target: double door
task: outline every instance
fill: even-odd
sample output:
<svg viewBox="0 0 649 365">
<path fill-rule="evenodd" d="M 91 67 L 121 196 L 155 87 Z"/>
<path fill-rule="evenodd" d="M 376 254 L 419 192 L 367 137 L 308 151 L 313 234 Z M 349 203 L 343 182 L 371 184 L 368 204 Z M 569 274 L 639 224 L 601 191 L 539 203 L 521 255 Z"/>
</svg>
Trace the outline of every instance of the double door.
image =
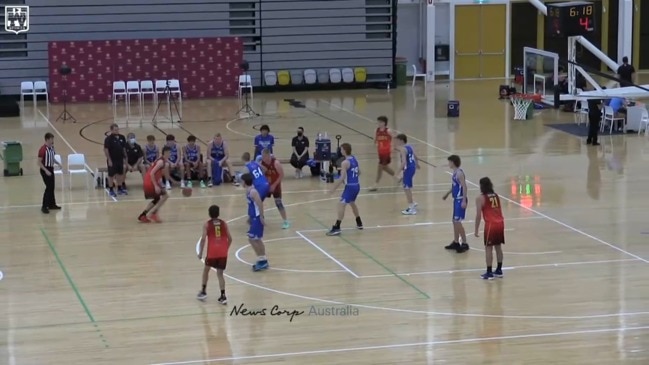
<svg viewBox="0 0 649 365">
<path fill-rule="evenodd" d="M 495 4 L 493 5 L 456 5 L 455 10 L 455 54 L 454 73 L 456 79 L 501 78 L 505 76 L 506 58 L 506 4 Z"/>
</svg>

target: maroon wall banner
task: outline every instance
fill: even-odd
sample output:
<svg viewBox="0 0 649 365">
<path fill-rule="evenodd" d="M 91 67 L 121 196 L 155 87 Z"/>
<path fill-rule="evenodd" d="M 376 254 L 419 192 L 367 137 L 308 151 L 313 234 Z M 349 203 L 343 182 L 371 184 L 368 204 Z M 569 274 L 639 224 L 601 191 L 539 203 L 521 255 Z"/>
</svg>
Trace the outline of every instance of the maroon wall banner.
<svg viewBox="0 0 649 365">
<path fill-rule="evenodd" d="M 243 59 L 243 45 L 238 37 L 220 37 L 216 38 L 149 39 L 139 40 L 79 41 L 50 42 L 48 47 L 50 91 L 50 102 L 63 102 L 63 90 L 67 89 L 68 102 L 96 102 L 111 101 L 113 81 L 133 81 L 179 79 L 183 98 L 211 98 L 236 96 L 238 87 L 239 65 Z M 72 69 L 72 73 L 67 76 L 60 75 L 59 70 L 64 63 Z"/>
</svg>

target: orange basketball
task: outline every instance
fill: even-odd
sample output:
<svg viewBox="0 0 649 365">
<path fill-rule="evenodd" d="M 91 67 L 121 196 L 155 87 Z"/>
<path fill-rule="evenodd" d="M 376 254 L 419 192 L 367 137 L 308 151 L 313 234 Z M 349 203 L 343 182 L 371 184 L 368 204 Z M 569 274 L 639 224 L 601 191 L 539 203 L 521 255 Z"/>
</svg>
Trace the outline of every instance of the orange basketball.
<svg viewBox="0 0 649 365">
<path fill-rule="evenodd" d="M 192 194 L 192 188 L 189 188 L 187 187 L 182 189 L 182 193 L 184 197 L 190 197 Z"/>
</svg>

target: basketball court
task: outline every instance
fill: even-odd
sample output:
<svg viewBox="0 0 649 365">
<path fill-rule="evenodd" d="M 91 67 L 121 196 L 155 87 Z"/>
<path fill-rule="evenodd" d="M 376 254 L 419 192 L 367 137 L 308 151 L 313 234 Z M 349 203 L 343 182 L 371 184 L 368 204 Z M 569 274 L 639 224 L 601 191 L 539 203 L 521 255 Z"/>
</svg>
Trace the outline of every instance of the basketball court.
<svg viewBox="0 0 649 365">
<path fill-rule="evenodd" d="M 142 116 L 126 118 L 122 106 L 117 119 L 122 134 L 135 133 L 140 144 L 152 133 L 160 144 L 169 133 L 182 145 L 191 133 L 200 139 L 202 150 L 216 132 L 222 133 L 235 160 L 250 147 L 260 124 L 268 124 L 276 138 L 275 155 L 287 159 L 291 154 L 290 140 L 301 125 L 313 144 L 318 131 L 341 136 L 361 162 L 363 188 L 373 185 L 377 163 L 372 139 L 377 115 L 387 115 L 391 128 L 407 134 L 422 162 L 415 178 L 414 196 L 420 207 L 417 216 L 401 216 L 406 201 L 402 190 L 386 177 L 375 194 L 363 189 L 358 202 L 366 230 L 357 231 L 349 210 L 340 237 L 325 237 L 325 231 L 333 224 L 340 190 L 329 196 L 331 186 L 316 178 L 294 179 L 292 167 L 285 163 L 284 200 L 292 227 L 284 231 L 275 206 L 268 200 L 265 239 L 271 270 L 255 273 L 250 270 L 255 257 L 246 240 L 244 189 L 226 185 L 206 189 L 194 188 L 194 195 L 185 199 L 176 188 L 161 213 L 164 224 L 139 224 L 136 218 L 145 205 L 139 175 L 128 175 L 129 196 L 112 199 L 102 189 L 86 189 L 82 177 L 57 179 L 57 201 L 64 209 L 45 216 L 39 211 L 43 185 L 36 166 L 36 153 L 45 132 L 53 132 L 58 154 L 84 153 L 91 170 L 104 165 L 102 141 L 114 118 L 111 104 L 70 105 L 76 124 L 53 122 L 62 110 L 58 104 L 33 110 L 29 101 L 22 119 L 3 121 L 3 138 L 23 141 L 25 176 L 0 180 L 0 293 L 0 340 L 5 364 L 387 364 L 646 363 L 649 358 L 649 288 L 645 282 L 649 271 L 648 229 L 646 224 L 649 145 L 645 136 L 601 136 L 601 147 L 586 148 L 583 139 L 543 125 L 574 122 L 574 114 L 547 109 L 527 121 L 514 121 L 510 103 L 496 100 L 497 81 L 465 81 L 395 89 L 255 95 L 254 109 L 263 116 L 249 120 L 237 120 L 238 100 L 184 100 L 183 123 L 151 122 L 152 104 L 145 105 Z M 441 199 L 450 186 L 446 157 L 453 152 L 461 156 L 470 192 L 465 229 L 473 233 L 478 179 L 489 175 L 501 197 L 506 220 L 505 279 L 481 281 L 484 264 L 482 238 L 469 237 L 470 251 L 461 255 L 443 250 L 452 238 L 451 203 Z M 228 306 L 219 305 L 217 277 L 211 275 L 206 303 L 194 299 L 200 287 L 202 265 L 196 257 L 197 241 L 210 204 L 218 204 L 233 233 L 234 241 L 226 273 Z M 446 100 L 461 100 L 461 117 L 446 119 Z M 266 316 L 235 315 L 233 308 L 266 312 Z M 300 99 L 306 108 L 293 108 L 283 98 Z"/>
</svg>

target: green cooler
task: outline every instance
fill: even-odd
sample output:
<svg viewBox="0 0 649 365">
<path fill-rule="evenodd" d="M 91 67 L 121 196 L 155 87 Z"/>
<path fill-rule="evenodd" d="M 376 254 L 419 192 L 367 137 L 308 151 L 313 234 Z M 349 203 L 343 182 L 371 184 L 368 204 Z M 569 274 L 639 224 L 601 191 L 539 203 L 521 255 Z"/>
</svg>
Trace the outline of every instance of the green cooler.
<svg viewBox="0 0 649 365">
<path fill-rule="evenodd" d="M 3 156 L 4 164 L 4 168 L 3 172 L 4 176 L 14 176 L 23 175 L 23 171 L 20 165 L 23 159 L 23 151 L 21 143 L 17 141 L 7 141 L 2 143 L 4 147 Z"/>
<path fill-rule="evenodd" d="M 397 86 L 405 86 L 407 83 L 407 68 L 408 62 L 407 58 L 403 57 L 396 57 L 395 59 L 396 71 L 396 77 L 395 81 Z"/>
</svg>

